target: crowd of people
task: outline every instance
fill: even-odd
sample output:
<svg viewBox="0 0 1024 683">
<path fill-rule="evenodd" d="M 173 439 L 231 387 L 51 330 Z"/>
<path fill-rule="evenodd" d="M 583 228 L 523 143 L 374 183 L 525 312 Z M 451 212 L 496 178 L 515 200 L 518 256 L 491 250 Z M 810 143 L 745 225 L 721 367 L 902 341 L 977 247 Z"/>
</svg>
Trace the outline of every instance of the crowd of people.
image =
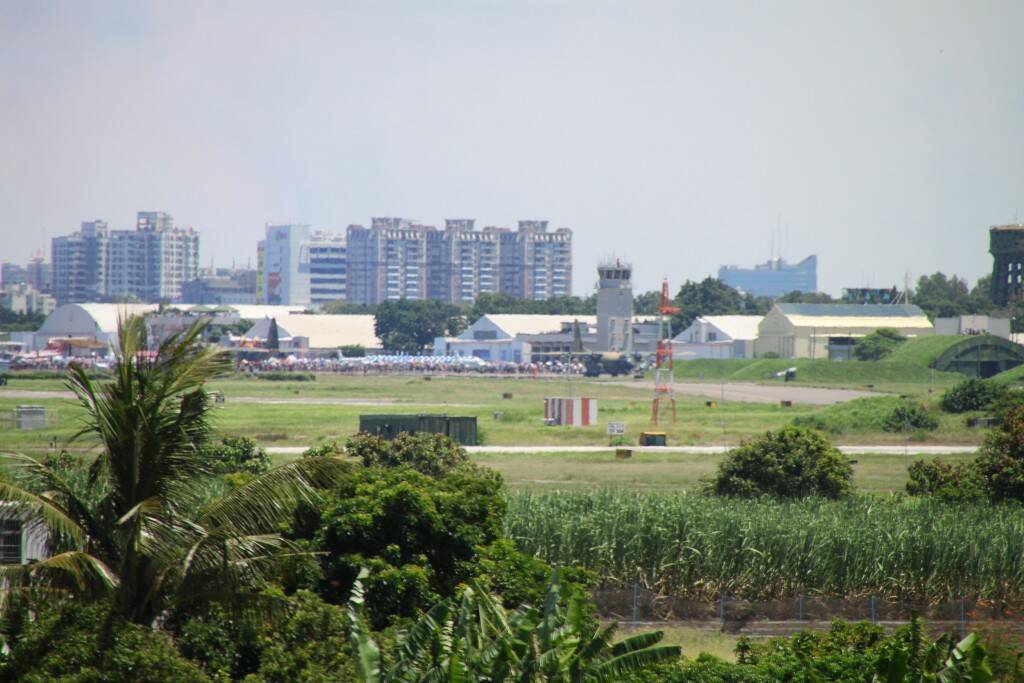
<svg viewBox="0 0 1024 683">
<path fill-rule="evenodd" d="M 290 356 L 257 360 L 240 360 L 236 367 L 242 373 L 277 372 L 308 372 L 362 374 L 401 374 L 405 373 L 440 374 L 487 374 L 532 376 L 547 375 L 583 374 L 585 368 L 581 363 L 557 361 L 516 363 L 512 362 L 492 362 L 473 357 L 443 356 L 372 355 L 358 358 L 315 358 Z"/>
</svg>

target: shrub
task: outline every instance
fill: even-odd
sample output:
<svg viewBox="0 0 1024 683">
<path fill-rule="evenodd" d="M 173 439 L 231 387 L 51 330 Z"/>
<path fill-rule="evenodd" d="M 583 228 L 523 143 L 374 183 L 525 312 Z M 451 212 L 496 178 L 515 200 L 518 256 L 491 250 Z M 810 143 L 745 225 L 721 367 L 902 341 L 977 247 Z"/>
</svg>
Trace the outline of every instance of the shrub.
<svg viewBox="0 0 1024 683">
<path fill-rule="evenodd" d="M 779 353 L 772 351 L 768 351 L 761 354 L 760 357 L 762 359 L 776 359 L 780 358 Z"/>
<path fill-rule="evenodd" d="M 794 426 L 787 426 L 777 431 L 765 433 L 762 437 L 741 443 L 739 447 L 729 452 L 719 466 L 717 477 L 710 488 L 716 495 L 735 497 L 752 497 L 768 495 L 780 498 L 802 498 L 810 496 L 838 498 L 851 492 L 852 467 L 842 454 L 817 432 Z"/>
<path fill-rule="evenodd" d="M 961 382 L 946 390 L 941 399 L 941 408 L 947 412 L 958 413 L 975 410 L 984 410 L 998 400 L 1005 391 L 1002 387 L 992 382 L 976 378 L 972 378 Z"/>
<path fill-rule="evenodd" d="M 939 424 L 937 419 L 926 411 L 922 406 L 911 404 L 902 404 L 894 408 L 885 418 L 882 426 L 884 431 L 891 432 L 909 432 L 919 430 L 931 431 L 937 428 Z"/>
<path fill-rule="evenodd" d="M 975 463 L 979 475 L 990 498 L 995 501 L 1011 500 L 1024 501 L 1024 409 L 1018 408 L 1007 413 L 999 429 L 987 434 Z"/>
<path fill-rule="evenodd" d="M 859 339 L 855 343 L 853 353 L 858 360 L 865 361 L 878 361 L 891 354 L 894 349 L 907 340 L 897 330 L 889 328 L 881 328 Z"/>
<path fill-rule="evenodd" d="M 302 457 L 306 458 L 311 457 L 337 457 L 345 454 L 345 448 L 339 445 L 334 441 L 333 441 L 316 446 L 312 446 L 302 453 Z"/>
<path fill-rule="evenodd" d="M 253 439 L 244 437 L 224 437 L 219 443 L 208 446 L 204 451 L 213 471 L 218 474 L 240 473 L 259 474 L 266 472 L 270 467 L 270 460 L 265 450 L 257 445 Z"/>
<path fill-rule="evenodd" d="M 906 484 L 907 493 L 914 496 L 932 496 L 949 501 L 976 501 L 984 499 L 986 494 L 977 469 L 973 462 L 951 464 L 935 457 L 931 462 L 920 458 L 908 467 L 909 480 Z"/>
<path fill-rule="evenodd" d="M 0 680 L 36 682 L 51 681 L 167 681 L 197 682 L 210 680 L 196 664 L 180 655 L 167 635 L 146 627 L 129 623 L 111 616 L 109 605 L 103 602 L 87 603 L 69 601 L 58 605 L 33 605 L 34 619 L 24 619 L 15 638 L 7 640 L 11 650 L 0 658 Z M 102 636 L 104 629 L 109 629 L 109 639 Z"/>
<path fill-rule="evenodd" d="M 280 371 L 264 371 L 253 374 L 256 378 L 268 381 L 293 381 L 298 382 L 315 381 L 316 377 L 314 373 L 302 372 Z"/>
<path fill-rule="evenodd" d="M 364 346 L 357 344 L 346 345 L 339 348 L 342 357 L 348 358 L 365 357 L 366 355 L 366 350 Z"/>
<path fill-rule="evenodd" d="M 345 450 L 348 455 L 359 458 L 366 467 L 376 466 L 389 467 L 407 466 L 429 476 L 439 477 L 457 469 L 471 467 L 471 462 L 466 450 L 445 435 L 426 433 L 410 434 L 402 432 L 390 441 L 374 435 L 359 434 L 349 439 L 346 443 Z"/>
</svg>

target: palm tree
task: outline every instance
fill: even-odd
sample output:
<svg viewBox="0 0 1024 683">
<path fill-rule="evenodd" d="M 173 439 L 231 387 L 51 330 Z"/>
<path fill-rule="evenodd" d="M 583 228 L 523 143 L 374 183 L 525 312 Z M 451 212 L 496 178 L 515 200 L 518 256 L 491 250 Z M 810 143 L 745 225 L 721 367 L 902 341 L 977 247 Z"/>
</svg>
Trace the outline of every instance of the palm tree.
<svg viewBox="0 0 1024 683">
<path fill-rule="evenodd" d="M 379 647 L 365 628 L 361 614 L 363 602 L 361 580 L 355 583 L 349 605 L 350 639 L 361 683 L 540 683 L 591 683 L 622 680 L 626 675 L 657 663 L 680 657 L 679 646 L 655 646 L 664 637 L 661 631 L 636 635 L 612 644 L 616 628 L 614 623 L 599 629 L 588 624 L 585 614 L 585 598 L 579 590 L 570 590 L 561 582 L 557 569 L 553 574 L 542 610 L 526 605 L 509 614 L 498 600 L 476 583 L 465 588 L 460 598 L 439 602 L 397 638 L 392 665 L 384 671 Z"/>
<path fill-rule="evenodd" d="M 332 458 L 305 459 L 273 469 L 232 492 L 209 500 L 211 474 L 201 448 L 210 436 L 212 403 L 204 388 L 205 382 L 231 369 L 230 361 L 223 351 L 204 348 L 199 341 L 204 325 L 200 323 L 148 350 L 145 322 L 141 317 L 120 321 L 115 376 L 111 382 L 96 385 L 79 366 L 70 369 L 68 383 L 86 413 L 78 437 L 90 435 L 99 441 L 99 451 L 83 486 L 77 486 L 59 471 L 24 455 L 8 454 L 3 458 L 16 483 L 0 480 L 0 500 L 13 501 L 22 516 L 48 528 L 52 556 L 32 565 L 2 567 L 8 591 L 56 589 L 81 597 L 111 597 L 113 614 L 149 626 L 169 609 L 214 599 L 255 599 L 255 591 L 266 580 L 266 570 L 291 547 L 276 531 L 298 501 L 316 501 L 316 489 L 334 483 L 343 466 Z"/>
</svg>

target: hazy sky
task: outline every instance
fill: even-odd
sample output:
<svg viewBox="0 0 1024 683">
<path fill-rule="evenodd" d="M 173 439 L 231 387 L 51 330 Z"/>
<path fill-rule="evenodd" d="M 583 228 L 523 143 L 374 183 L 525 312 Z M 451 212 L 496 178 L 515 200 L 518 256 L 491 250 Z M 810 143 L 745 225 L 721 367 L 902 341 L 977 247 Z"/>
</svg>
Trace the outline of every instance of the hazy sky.
<svg viewBox="0 0 1024 683">
<path fill-rule="evenodd" d="M 514 226 L 519 218 L 544 218 L 575 230 L 575 291 L 590 292 L 596 261 L 614 253 L 632 261 L 640 288 L 714 274 L 721 263 L 749 265 L 769 258 L 777 223 L 785 227 L 783 255 L 793 261 L 818 253 L 820 287 L 835 294 L 844 286 L 887 286 L 937 269 L 974 279 L 988 271 L 987 227 L 1024 218 L 1024 1 L 770 2 L 339 2 L 60 2 L 0 0 L 0 259 L 22 261 L 86 219 L 104 218 L 115 228 L 132 228 L 137 210 L 164 210 L 201 231 L 201 258 L 221 265 L 252 260 L 265 222 L 296 221 L 331 230 L 390 214 L 441 226 L 446 217 L 474 217 L 480 225 Z"/>
</svg>

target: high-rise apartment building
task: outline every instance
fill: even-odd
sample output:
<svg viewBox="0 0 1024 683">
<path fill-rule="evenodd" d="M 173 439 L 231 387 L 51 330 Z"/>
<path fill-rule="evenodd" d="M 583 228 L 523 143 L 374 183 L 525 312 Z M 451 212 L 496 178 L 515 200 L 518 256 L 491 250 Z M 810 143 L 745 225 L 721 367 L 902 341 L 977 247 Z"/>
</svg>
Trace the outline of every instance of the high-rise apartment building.
<svg viewBox="0 0 1024 683">
<path fill-rule="evenodd" d="M 26 275 L 25 282 L 38 291 L 42 293 L 50 293 L 52 290 L 52 268 L 50 263 L 46 261 L 43 256 L 38 255 L 30 259 L 26 267 Z"/>
<path fill-rule="evenodd" d="M 549 233 L 546 221 L 521 221 L 517 232 L 506 228 L 487 227 L 478 232 L 472 219 L 448 219 L 443 232 L 432 226 L 419 225 L 400 218 L 373 218 L 369 228 L 352 224 L 347 230 L 348 268 L 348 301 L 367 306 L 396 299 L 429 299 L 457 303 L 471 303 L 479 294 L 504 292 L 520 298 L 545 299 L 572 294 L 572 231 L 564 227 Z"/>
<path fill-rule="evenodd" d="M 53 238 L 51 250 L 51 260 L 53 267 L 53 294 L 58 304 L 102 301 L 106 299 L 106 280 L 109 230 L 106 222 L 101 220 L 82 222 L 80 231 L 72 234 Z"/>
<path fill-rule="evenodd" d="M 135 230 L 109 230 L 105 221 L 84 222 L 80 231 L 68 236 L 55 237 L 52 242 L 53 288 L 58 304 L 91 301 L 134 299 L 147 302 L 180 300 L 182 284 L 197 277 L 199 260 L 199 235 L 191 228 L 175 227 L 171 215 L 161 212 L 138 212 Z"/>
<path fill-rule="evenodd" d="M 266 238 L 259 243 L 257 253 L 258 301 L 272 305 L 317 305 L 346 299 L 346 250 L 345 239 L 342 235 L 325 231 L 313 231 L 305 224 L 266 225 Z"/>
<path fill-rule="evenodd" d="M 794 291 L 805 292 L 817 292 L 817 257 L 812 255 L 795 264 L 791 264 L 780 258 L 773 258 L 763 264 L 756 265 L 752 268 L 742 268 L 735 266 L 722 266 L 719 270 L 719 280 L 736 289 L 756 296 L 779 297 Z"/>
</svg>

